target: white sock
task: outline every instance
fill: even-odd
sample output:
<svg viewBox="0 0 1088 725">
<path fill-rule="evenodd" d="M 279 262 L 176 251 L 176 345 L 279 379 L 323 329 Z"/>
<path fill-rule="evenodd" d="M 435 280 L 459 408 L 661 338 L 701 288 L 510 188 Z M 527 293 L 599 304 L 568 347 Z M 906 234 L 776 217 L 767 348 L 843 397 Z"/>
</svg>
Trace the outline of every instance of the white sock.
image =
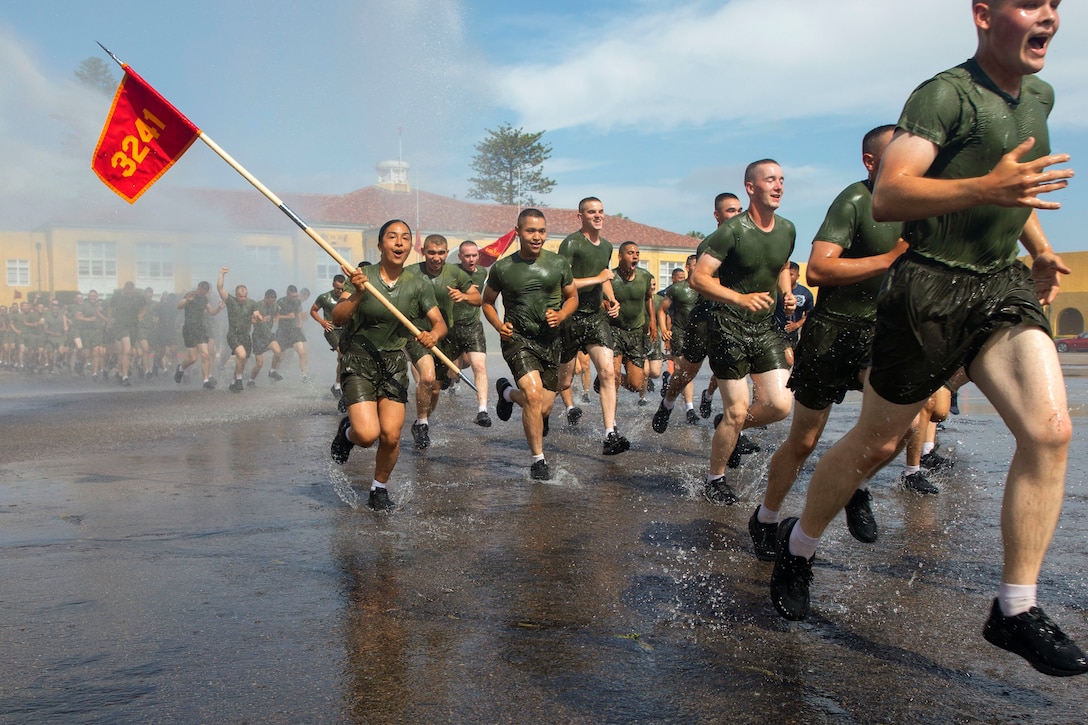
<svg viewBox="0 0 1088 725">
<path fill-rule="evenodd" d="M 428 425 L 428 418 L 426 417 L 422 417 L 424 418 L 420 418 L 416 419 L 415 424 L 420 425 Z"/>
<path fill-rule="evenodd" d="M 923 456 L 932 452 L 935 448 L 935 443 L 930 442 L 926 442 L 923 446 L 922 453 Z"/>
<path fill-rule="evenodd" d="M 757 513 L 757 519 L 760 523 L 767 524 L 773 524 L 778 523 L 780 515 L 780 511 L 773 511 L 767 508 L 765 505 L 761 504 Z"/>
<path fill-rule="evenodd" d="M 725 476 L 724 474 L 707 474 L 706 478 L 706 482 L 710 483 L 717 480 L 724 480 Z"/>
<path fill-rule="evenodd" d="M 1003 615 L 1007 617 L 1011 617 L 1028 611 L 1037 604 L 1037 585 L 1023 585 L 1007 584 L 1003 582 L 999 585 L 998 596 L 999 606 Z"/>
<path fill-rule="evenodd" d="M 378 480 L 373 480 L 372 485 L 370 490 L 373 491 L 377 489 L 386 489 L 386 484 L 376 481 Z"/>
<path fill-rule="evenodd" d="M 799 520 L 793 527 L 789 541 L 788 547 L 789 553 L 795 556 L 800 556 L 811 560 L 819 543 L 819 539 L 810 537 L 803 532 Z"/>
<path fill-rule="evenodd" d="M 606 428 L 605 433 L 606 438 L 613 433 L 614 433 L 614 427 L 608 427 L 610 428 Z"/>
<path fill-rule="evenodd" d="M 512 392 L 516 389 L 513 385 L 504 389 L 503 394 L 503 400 L 506 402 L 514 402 L 511 396 Z"/>
<path fill-rule="evenodd" d="M 478 412 L 487 412 L 488 409 L 486 403 L 485 404 L 478 406 Z"/>
<path fill-rule="evenodd" d="M 566 412 L 568 412 L 568 413 L 574 409 L 576 407 L 572 405 L 566 408 Z"/>
<path fill-rule="evenodd" d="M 667 410 L 673 410 L 675 403 L 675 399 L 670 401 L 667 397 L 662 399 L 662 403 Z"/>
<path fill-rule="evenodd" d="M 904 475 L 909 475 L 920 472 L 921 469 L 920 466 L 904 466 Z"/>
<path fill-rule="evenodd" d="M 693 402 L 686 402 L 686 410 L 694 410 L 694 406 Z"/>
<path fill-rule="evenodd" d="M 542 452 L 542 454 L 534 455 L 532 457 L 532 462 L 534 463 L 536 462 L 545 460 L 545 456 Z"/>
</svg>

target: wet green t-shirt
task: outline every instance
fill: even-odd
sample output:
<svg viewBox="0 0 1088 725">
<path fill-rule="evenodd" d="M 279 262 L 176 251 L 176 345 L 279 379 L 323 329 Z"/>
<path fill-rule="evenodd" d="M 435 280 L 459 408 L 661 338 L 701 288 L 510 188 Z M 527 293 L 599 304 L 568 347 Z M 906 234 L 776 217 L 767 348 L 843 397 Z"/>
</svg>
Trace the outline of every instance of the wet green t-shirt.
<svg viewBox="0 0 1088 725">
<path fill-rule="evenodd" d="M 516 253 L 499 260 L 491 268 L 485 284 L 501 295 L 504 309 L 504 322 L 512 322 L 516 332 L 524 337 L 538 340 L 554 338 L 558 333 L 558 328 L 549 328 L 544 316 L 547 310 L 559 310 L 562 305 L 562 288 L 573 283 L 574 278 L 569 260 L 564 256 L 542 249 L 539 259 L 527 260 Z"/>
<path fill-rule="evenodd" d="M 449 287 L 466 292 L 472 287 L 472 281 L 468 274 L 457 265 L 444 264 L 438 275 L 432 275 L 427 271 L 426 262 L 421 262 L 413 266 L 414 271 L 431 283 L 434 293 L 435 299 L 447 327 L 452 327 L 454 316 L 454 301 L 450 298 Z M 421 324 L 416 324 L 422 329 L 430 329 L 430 323 L 423 319 Z"/>
<path fill-rule="evenodd" d="M 317 296 L 314 303 L 321 312 L 324 320 L 330 321 L 332 317 L 332 312 L 339 300 L 340 293 L 334 289 L 323 293 Z"/>
<path fill-rule="evenodd" d="M 898 127 L 938 145 L 938 155 L 926 175 L 931 178 L 954 179 L 973 178 L 988 174 L 1004 155 L 1032 136 L 1036 144 L 1020 159 L 1023 163 L 1050 153 L 1047 118 L 1053 107 L 1054 93 L 1050 85 L 1034 76 L 1023 77 L 1019 99 L 1013 99 L 998 88 L 972 59 L 930 79 L 916 89 L 906 103 L 898 122 Z M 947 215 L 909 222 L 904 225 L 904 236 L 914 252 L 950 266 L 981 272 L 991 272 L 1009 266 L 1019 255 L 1018 241 L 1032 209 L 981 205 Z"/>
<path fill-rule="evenodd" d="M 705 253 L 721 262 L 716 275 L 722 285 L 742 294 L 768 292 L 777 300 L 779 293 L 777 282 L 784 265 L 788 260 L 794 248 L 796 233 L 792 222 L 775 213 L 773 228 L 768 232 L 761 230 L 753 223 L 749 214 L 745 212 L 734 217 L 724 223 L 708 236 Z M 757 322 L 773 316 L 774 310 L 774 306 L 767 310 L 754 312 L 732 307 L 734 314 L 749 321 Z"/>
<path fill-rule="evenodd" d="M 649 292 L 652 281 L 652 276 L 647 270 L 636 267 L 633 278 L 629 281 L 622 278 L 618 267 L 613 270 L 615 275 L 612 281 L 613 289 L 616 299 L 620 304 L 620 312 L 616 318 L 609 318 L 610 325 L 626 330 L 640 329 L 648 324 L 646 317 L 646 298 Z"/>
<path fill-rule="evenodd" d="M 700 299 L 700 295 L 692 288 L 686 279 L 671 285 L 665 289 L 664 296 L 671 300 L 669 311 L 673 321 L 673 325 L 685 326 L 693 309 Z"/>
<path fill-rule="evenodd" d="M 814 240 L 833 243 L 843 248 L 842 258 L 862 258 L 884 254 L 893 248 L 902 234 L 902 222 L 876 222 L 872 216 L 872 191 L 868 180 L 856 182 L 845 188 L 831 204 Z M 861 320 L 876 320 L 875 300 L 885 275 L 878 275 L 853 284 L 821 287 L 816 304 L 816 310 Z"/>
<path fill-rule="evenodd" d="M 602 236 L 596 246 L 580 231 L 567 236 L 560 245 L 558 253 L 569 260 L 573 276 L 577 279 L 593 277 L 599 274 L 610 265 L 613 249 L 611 243 Z M 603 292 L 602 285 L 598 284 L 583 288 L 578 292 L 579 300 L 578 313 L 593 313 L 601 310 Z"/>
<path fill-rule="evenodd" d="M 454 303 L 454 324 L 456 325 L 474 322 L 479 319 L 481 307 L 472 305 L 466 302 Z M 476 271 L 472 273 L 467 272 L 463 267 L 457 266 L 468 275 L 472 282 L 482 293 L 489 272 L 483 267 L 477 266 Z"/>
<path fill-rule="evenodd" d="M 253 313 L 258 310 L 259 305 L 255 300 L 248 298 L 243 302 L 233 295 L 228 295 L 225 303 L 228 316 L 228 334 L 245 336 L 251 332 Z"/>
<path fill-rule="evenodd" d="M 351 323 L 345 327 L 350 329 L 352 338 L 361 335 L 366 337 L 379 352 L 392 352 L 404 348 L 411 334 L 388 309 L 367 291 L 355 311 Z M 375 288 L 398 310 L 410 320 L 426 319 L 428 312 L 437 306 L 432 285 L 411 268 L 405 268 L 394 286 L 389 286 L 381 279 L 379 265 L 369 265 L 361 270 Z M 349 350 L 364 351 L 363 347 L 357 342 L 351 342 Z"/>
</svg>

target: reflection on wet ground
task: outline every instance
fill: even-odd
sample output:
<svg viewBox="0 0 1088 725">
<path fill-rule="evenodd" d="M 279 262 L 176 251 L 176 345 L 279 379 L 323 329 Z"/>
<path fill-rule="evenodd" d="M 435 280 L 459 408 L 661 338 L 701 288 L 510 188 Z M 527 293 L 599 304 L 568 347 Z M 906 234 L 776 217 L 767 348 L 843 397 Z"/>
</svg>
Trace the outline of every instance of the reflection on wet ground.
<svg viewBox="0 0 1088 725">
<path fill-rule="evenodd" d="M 967 388 L 940 442 L 958 461 L 936 497 L 923 498 L 897 488 L 899 464 L 875 478 L 874 499 L 882 539 L 871 547 L 853 541 L 841 520 L 829 530 L 816 567 L 813 617 L 801 624 L 778 618 L 766 597 L 770 566 L 751 555 L 746 523 L 761 494 L 770 453 L 785 434 L 785 423 L 751 434 L 762 447 L 734 476 L 742 504 L 715 508 L 699 495 L 711 429 L 679 423 L 659 437 L 648 426 L 654 406 L 638 408 L 633 395 L 621 395 L 620 420 L 633 450 L 615 458 L 601 457 L 599 412 L 591 406 L 578 432 L 554 428 L 546 443 L 556 480 L 531 483 L 519 419 L 478 429 L 470 390 L 442 398 L 425 452 L 405 445 L 391 488 L 399 509 L 379 516 L 360 506 L 372 471 L 372 453 L 356 449 L 343 469 L 328 463 L 328 444 L 339 416 L 325 386 L 289 382 L 236 395 L 157 383 L 120 391 L 68 381 L 42 382 L 0 373 L 0 544 L 3 560 L 0 631 L 0 720 L 7 722 L 632 722 L 1004 722 L 1083 722 L 1088 703 L 1083 679 L 1049 679 L 983 641 L 980 632 L 1001 571 L 998 508 L 1012 440 L 975 388 Z M 1088 377 L 1067 380 L 1075 430 L 1065 510 L 1040 583 L 1040 600 L 1066 631 L 1088 645 L 1088 455 L 1085 447 Z M 832 417 L 821 451 L 852 423 L 858 400 L 851 397 Z M 784 508 L 800 510 L 811 463 Z M 505 372 L 500 359 L 493 357 L 492 376 Z"/>
</svg>

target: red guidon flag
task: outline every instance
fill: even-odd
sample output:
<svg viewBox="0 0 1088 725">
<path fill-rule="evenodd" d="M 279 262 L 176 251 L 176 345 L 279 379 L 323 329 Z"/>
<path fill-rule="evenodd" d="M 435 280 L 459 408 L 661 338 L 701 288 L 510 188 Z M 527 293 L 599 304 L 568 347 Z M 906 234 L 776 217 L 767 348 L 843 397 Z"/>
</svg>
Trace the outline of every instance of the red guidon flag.
<svg viewBox="0 0 1088 725">
<path fill-rule="evenodd" d="M 478 264 L 484 267 L 489 267 L 497 261 L 505 252 L 512 242 L 516 235 L 516 228 L 494 241 L 485 247 L 479 249 L 480 254 Z"/>
<path fill-rule="evenodd" d="M 122 66 L 125 74 L 118 88 L 92 160 L 92 169 L 106 185 L 127 201 L 132 204 L 179 159 L 200 134 L 201 130 L 126 65 Z"/>
</svg>

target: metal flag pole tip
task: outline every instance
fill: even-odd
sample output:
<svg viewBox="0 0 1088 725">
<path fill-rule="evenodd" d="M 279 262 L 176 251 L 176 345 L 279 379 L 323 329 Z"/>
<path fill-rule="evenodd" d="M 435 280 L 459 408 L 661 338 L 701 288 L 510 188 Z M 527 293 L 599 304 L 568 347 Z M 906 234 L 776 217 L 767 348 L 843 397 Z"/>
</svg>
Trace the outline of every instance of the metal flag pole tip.
<svg viewBox="0 0 1088 725">
<path fill-rule="evenodd" d="M 120 67 L 124 67 L 125 64 L 114 54 L 100 42 L 96 41 L 96 42 Z"/>
</svg>

